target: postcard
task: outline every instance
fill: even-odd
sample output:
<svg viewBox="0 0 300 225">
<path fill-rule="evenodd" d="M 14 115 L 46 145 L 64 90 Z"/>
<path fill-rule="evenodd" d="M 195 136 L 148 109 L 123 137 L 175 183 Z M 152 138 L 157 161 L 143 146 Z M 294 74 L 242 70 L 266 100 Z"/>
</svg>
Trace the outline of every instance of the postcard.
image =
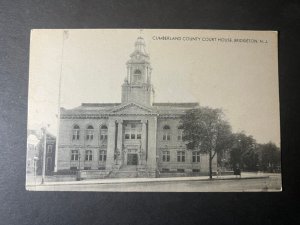
<svg viewBox="0 0 300 225">
<path fill-rule="evenodd" d="M 26 173 L 26 190 L 33 191 L 158 192 L 242 192 L 281 191 L 281 164 L 278 72 L 278 48 L 276 31 L 197 30 L 193 29 L 36 29 L 31 31 L 30 48 L 27 152 Z"/>
</svg>

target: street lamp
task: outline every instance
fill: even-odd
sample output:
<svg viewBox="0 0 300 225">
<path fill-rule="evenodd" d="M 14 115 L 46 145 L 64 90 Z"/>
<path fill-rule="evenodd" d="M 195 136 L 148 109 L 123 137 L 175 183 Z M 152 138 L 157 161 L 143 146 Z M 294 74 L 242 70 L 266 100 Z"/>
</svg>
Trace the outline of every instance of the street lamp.
<svg viewBox="0 0 300 225">
<path fill-rule="evenodd" d="M 36 157 L 35 155 L 33 159 L 34 161 L 34 177 L 35 187 L 36 185 L 36 166 L 38 159 L 37 155 Z"/>
<path fill-rule="evenodd" d="M 47 135 L 47 128 L 46 126 L 42 128 L 42 130 L 44 138 L 43 154 L 43 159 L 42 174 L 42 179 L 41 184 L 44 184 L 45 180 L 45 172 L 46 162 L 45 164 L 46 158 L 46 151 Z"/>
<path fill-rule="evenodd" d="M 79 151 L 78 155 L 78 159 L 79 161 L 78 162 L 79 166 L 78 170 L 80 171 L 81 166 L 80 163 L 81 159 L 81 155 Z"/>
<path fill-rule="evenodd" d="M 140 149 L 138 153 L 139 153 L 139 163 L 137 164 L 142 165 L 142 149 Z"/>
<path fill-rule="evenodd" d="M 80 180 L 80 176 L 81 164 L 80 166 L 81 156 L 80 151 L 79 149 L 78 158 L 78 165 L 79 167 L 77 173 L 77 180 Z"/>
</svg>

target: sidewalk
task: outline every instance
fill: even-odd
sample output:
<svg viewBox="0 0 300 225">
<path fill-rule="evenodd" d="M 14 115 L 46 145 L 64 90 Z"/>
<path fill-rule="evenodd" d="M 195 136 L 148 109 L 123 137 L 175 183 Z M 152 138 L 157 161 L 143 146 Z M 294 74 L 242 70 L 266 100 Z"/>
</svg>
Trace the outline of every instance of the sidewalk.
<svg viewBox="0 0 300 225">
<path fill-rule="evenodd" d="M 161 182 L 168 182 L 173 181 L 171 182 L 182 181 L 208 181 L 229 180 L 254 179 L 256 179 L 269 178 L 269 174 L 249 173 L 245 172 L 243 172 L 241 178 L 238 178 L 234 175 L 218 176 L 220 177 L 214 176 L 212 180 L 210 180 L 208 176 L 190 177 L 181 177 L 159 178 L 129 178 L 121 179 L 117 178 L 103 179 L 82 180 L 80 181 L 72 181 L 50 182 L 46 182 L 43 184 L 37 183 L 37 185 L 49 186 L 64 185 L 76 185 L 97 184 L 109 184 L 130 183 L 140 183 Z M 30 183 L 32 184 L 27 184 L 27 186 L 34 186 L 34 184 Z"/>
</svg>

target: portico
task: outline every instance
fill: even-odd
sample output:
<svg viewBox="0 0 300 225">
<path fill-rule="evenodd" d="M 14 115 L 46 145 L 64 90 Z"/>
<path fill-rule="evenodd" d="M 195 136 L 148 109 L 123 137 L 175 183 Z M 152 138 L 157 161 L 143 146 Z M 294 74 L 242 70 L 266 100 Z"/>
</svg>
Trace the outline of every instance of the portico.
<svg viewBox="0 0 300 225">
<path fill-rule="evenodd" d="M 112 115 L 109 119 L 108 133 L 107 158 L 106 167 L 111 169 L 112 170 L 118 170 L 122 167 L 123 168 L 129 165 L 136 165 L 138 170 L 143 170 L 149 169 L 155 171 L 156 169 L 156 144 L 155 139 L 150 141 L 149 142 L 149 137 L 156 137 L 156 127 L 153 123 L 157 121 L 155 112 L 143 111 L 143 107 L 133 103 L 126 107 L 121 107 L 120 110 L 114 110 L 116 115 Z M 124 110 L 126 110 L 126 115 L 119 115 Z M 137 107 L 141 111 L 137 114 Z M 131 115 L 130 111 L 134 113 L 136 115 Z M 109 168 L 108 165 L 112 165 Z"/>
</svg>

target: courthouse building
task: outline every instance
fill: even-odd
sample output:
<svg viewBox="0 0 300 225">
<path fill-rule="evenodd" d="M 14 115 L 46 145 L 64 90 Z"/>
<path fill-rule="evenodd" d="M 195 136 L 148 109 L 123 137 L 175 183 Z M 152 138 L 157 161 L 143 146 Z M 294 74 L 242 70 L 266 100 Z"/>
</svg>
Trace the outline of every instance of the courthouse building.
<svg viewBox="0 0 300 225">
<path fill-rule="evenodd" d="M 180 122 L 180 118 L 187 110 L 199 107 L 199 103 L 153 103 L 154 88 L 151 82 L 152 70 L 149 56 L 146 51 L 144 39 L 140 37 L 136 40 L 134 50 L 126 64 L 127 68 L 127 75 L 122 86 L 122 92 L 121 103 L 84 103 L 80 106 L 72 109 L 61 108 L 57 158 L 57 171 L 68 170 L 79 170 L 85 177 L 143 177 L 193 175 L 207 175 L 209 170 L 208 154 L 202 154 L 198 151 L 187 150 L 182 138 L 183 131 Z M 216 169 L 216 159 L 214 159 L 212 168 Z"/>
</svg>

